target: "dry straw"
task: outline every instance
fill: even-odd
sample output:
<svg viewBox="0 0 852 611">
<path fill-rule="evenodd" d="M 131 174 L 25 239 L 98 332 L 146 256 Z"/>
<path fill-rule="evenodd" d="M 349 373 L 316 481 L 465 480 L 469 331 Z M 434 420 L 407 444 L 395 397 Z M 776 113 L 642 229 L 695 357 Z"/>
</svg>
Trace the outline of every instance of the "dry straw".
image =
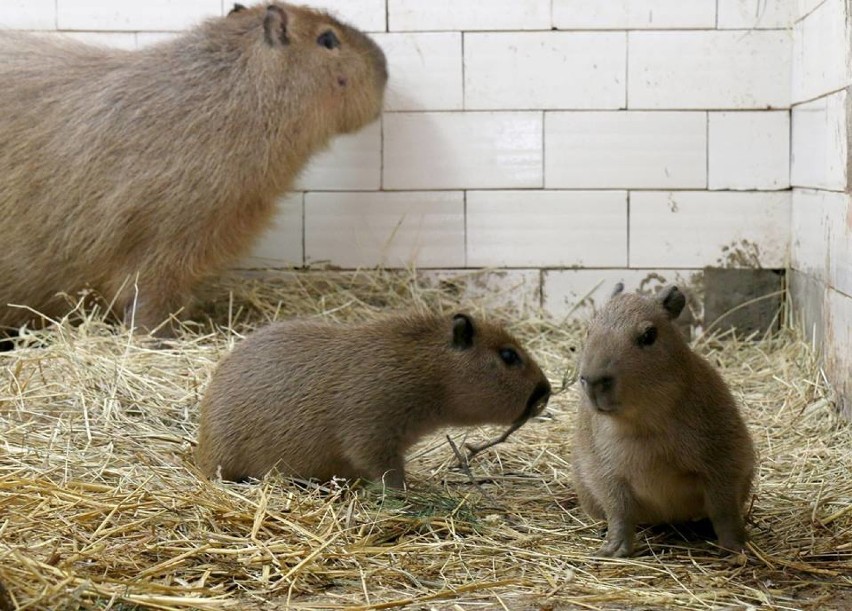
<svg viewBox="0 0 852 611">
<path fill-rule="evenodd" d="M 640 555 L 629 560 L 598 560 L 589 555 L 600 543 L 601 526 L 579 510 L 570 480 L 570 440 L 578 396 L 571 383 L 582 329 L 533 315 L 511 325 L 539 358 L 557 390 L 545 415 L 472 460 L 469 475 L 455 468 L 456 459 L 443 434 L 428 439 L 413 451 L 409 465 L 411 492 L 403 498 L 368 488 L 351 490 L 342 485 L 300 486 L 273 476 L 253 484 L 215 484 L 201 478 L 191 462 L 199 399 L 217 360 L 252 326 L 274 318 L 315 315 L 345 322 L 399 306 L 478 310 L 483 300 L 453 281 L 423 281 L 413 273 L 374 272 L 349 274 L 284 274 L 272 281 L 234 279 L 209 288 L 206 309 L 214 321 L 189 327 L 170 347 L 154 346 L 106 324 L 90 311 L 24 335 L 17 350 L 0 354 L 0 583 L 0 609 L 245 609 L 306 608 L 578 609 L 847 608 L 852 601 L 852 433 L 834 413 L 831 395 L 808 346 L 789 330 L 762 341 L 700 340 L 696 348 L 718 365 L 741 402 L 760 451 L 759 481 L 748 521 L 752 552 L 745 558 L 722 558 L 702 537 L 666 528 L 639 531 Z M 499 430 L 468 431 L 468 440 L 483 441 Z M 453 441 L 461 447 L 463 432 L 451 431 Z"/>
</svg>

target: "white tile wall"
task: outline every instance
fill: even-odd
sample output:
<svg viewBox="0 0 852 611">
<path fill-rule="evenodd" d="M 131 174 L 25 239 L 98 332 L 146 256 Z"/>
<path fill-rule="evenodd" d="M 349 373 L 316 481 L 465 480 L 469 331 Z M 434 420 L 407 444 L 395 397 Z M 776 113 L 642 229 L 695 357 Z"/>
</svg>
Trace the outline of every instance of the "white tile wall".
<svg viewBox="0 0 852 611">
<path fill-rule="evenodd" d="M 791 224 L 793 232 L 791 243 L 791 267 L 805 273 L 823 282 L 828 282 L 828 255 L 829 233 L 828 223 L 830 207 L 839 206 L 843 195 L 838 193 L 827 193 L 822 191 L 795 189 L 792 196 Z"/>
<path fill-rule="evenodd" d="M 828 242 L 829 248 L 828 275 L 829 283 L 832 288 L 852 297 L 852 198 L 847 194 L 842 194 L 841 198 L 833 199 L 834 205 L 829 207 L 829 216 L 828 220 L 829 236 Z M 851 349 L 852 344 L 848 344 Z"/>
<path fill-rule="evenodd" d="M 551 28 L 551 19 L 550 0 L 387 0 L 388 4 L 389 29 L 393 31 L 468 30 L 546 30 Z"/>
<path fill-rule="evenodd" d="M 625 29 L 714 28 L 716 24 L 716 0 L 553 0 L 553 22 L 555 27 L 562 29 Z"/>
<path fill-rule="evenodd" d="M 591 33 L 539 32 L 515 33 L 465 33 L 464 48 L 465 107 L 469 109 L 616 109 L 625 107 L 626 67 L 626 34 L 622 32 Z"/>
<path fill-rule="evenodd" d="M 784 31 L 704 31 L 630 32 L 628 36 L 629 54 L 628 107 L 632 109 L 748 109 L 787 108 L 790 102 L 790 36 Z"/>
<path fill-rule="evenodd" d="M 570 320 L 584 320 L 590 318 L 593 313 L 609 300 L 615 285 L 619 282 L 624 283 L 626 291 L 653 291 L 668 284 L 676 284 L 688 291 L 696 283 L 699 272 L 686 270 L 664 269 L 578 269 L 574 270 L 547 270 L 543 272 L 542 287 L 542 296 L 544 309 L 553 316 Z"/>
<path fill-rule="evenodd" d="M 56 0 L 4 0 L 0 9 L 0 28 L 26 29 L 37 30 L 52 30 L 57 27 Z"/>
<path fill-rule="evenodd" d="M 432 192 L 368 193 L 308 193 L 305 197 L 305 248 L 306 264 L 326 261 L 345 268 L 382 266 L 391 267 L 465 267 L 464 239 L 464 195 L 460 192 Z"/>
<path fill-rule="evenodd" d="M 299 0 L 295 3 L 326 10 L 335 17 L 343 22 L 368 32 L 382 32 L 386 30 L 386 0 Z M 233 4 L 226 1 L 226 10 Z"/>
<path fill-rule="evenodd" d="M 714 265 L 737 267 L 757 265 L 768 268 L 780 268 L 786 265 L 790 225 L 791 192 L 730 192 L 685 191 L 681 192 L 633 192 L 630 197 L 630 267 L 692 268 Z"/>
<path fill-rule="evenodd" d="M 181 30 L 199 23 L 205 18 L 222 15 L 222 0 L 182 0 L 178 2 L 167 0 L 147 0 L 143 2 L 133 2 L 109 0 L 57 0 L 57 19 L 59 29 L 78 30 L 115 30 L 122 31 L 159 30 L 170 31 Z"/>
<path fill-rule="evenodd" d="M 796 0 L 719 0 L 718 13 L 718 28 L 748 29 L 753 28 L 765 29 L 792 27 L 796 14 Z"/>
<path fill-rule="evenodd" d="M 463 108 L 462 51 L 462 34 L 458 32 L 427 33 L 394 33 L 373 35 L 375 39 L 385 52 L 387 58 L 390 77 L 386 92 L 385 107 L 388 111 L 438 110 L 457 110 Z"/>
<path fill-rule="evenodd" d="M 736 112 L 709 112 L 709 147 L 708 184 L 710 189 L 755 190 L 770 190 L 787 189 L 790 185 L 790 115 L 788 111 L 740 111 Z"/>
<path fill-rule="evenodd" d="M 818 7 L 826 2 L 826 0 L 794 0 L 796 7 L 796 11 L 795 16 L 797 21 L 810 13 Z"/>
<path fill-rule="evenodd" d="M 542 112 L 448 112 L 444 113 L 391 113 L 384 117 L 384 164 L 383 185 L 387 189 L 527 188 L 542 187 L 543 166 L 542 135 Z"/>
<path fill-rule="evenodd" d="M 236 266 L 242 268 L 277 268 L 303 265 L 303 193 L 293 193 L 279 200 L 277 210 L 272 224 L 258 239 L 250 255 Z"/>
<path fill-rule="evenodd" d="M 849 131 L 852 127 L 849 123 L 848 110 L 849 103 L 847 91 L 842 91 L 807 103 L 795 106 L 792 111 L 792 182 L 793 186 L 817 188 L 838 191 L 846 190 L 848 183 L 848 175 Z"/>
<path fill-rule="evenodd" d="M 549 188 L 706 188 L 707 116 L 702 112 L 548 112 L 545 121 L 545 184 Z"/>
<path fill-rule="evenodd" d="M 455 296 L 461 301 L 474 302 L 478 308 L 488 310 L 496 308 L 512 308 L 520 315 L 537 312 L 541 304 L 541 272 L 537 269 L 463 270 L 418 270 L 418 278 L 442 289 L 445 294 Z"/>
<path fill-rule="evenodd" d="M 381 121 L 376 121 L 355 134 L 349 134 L 337 136 L 326 151 L 318 153 L 309 163 L 297 181 L 295 190 L 378 190 L 381 186 Z"/>
<path fill-rule="evenodd" d="M 467 264 L 476 267 L 627 267 L 627 193 L 623 191 L 472 191 L 467 193 Z"/>
<path fill-rule="evenodd" d="M 793 34 L 793 63 L 792 67 L 793 85 L 792 99 L 794 103 L 809 100 L 840 89 L 852 82 L 852 70 L 850 66 L 849 27 L 847 19 L 847 6 L 845 0 L 827 0 L 804 19 L 796 24 Z"/>
</svg>

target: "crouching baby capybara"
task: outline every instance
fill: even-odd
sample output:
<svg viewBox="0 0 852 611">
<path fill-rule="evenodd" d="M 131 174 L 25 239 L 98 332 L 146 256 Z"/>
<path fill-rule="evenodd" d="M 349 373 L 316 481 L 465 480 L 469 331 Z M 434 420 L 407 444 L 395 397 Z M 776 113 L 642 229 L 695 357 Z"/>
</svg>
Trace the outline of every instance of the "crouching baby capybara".
<svg viewBox="0 0 852 611">
<path fill-rule="evenodd" d="M 249 8 L 237 7 L 226 17 L 212 18 L 172 40 L 137 51 L 98 48 L 70 40 L 23 33 L 0 32 L 0 210 L 4 237 L 0 255 L 0 327 L 17 327 L 33 317 L 32 312 L 8 304 L 24 305 L 51 316 L 63 314 L 68 305 L 57 293 L 74 294 L 89 287 L 113 303 L 118 316 L 135 307 L 135 322 L 150 330 L 182 306 L 198 280 L 240 257 L 270 220 L 278 197 L 287 190 L 307 160 L 336 134 L 354 131 L 379 117 L 387 75 L 385 55 L 369 37 L 322 12 L 277 2 Z"/>
<path fill-rule="evenodd" d="M 612 298 L 592 320 L 581 360 L 580 373 L 583 390 L 572 452 L 574 483 L 581 505 L 590 516 L 608 521 L 606 541 L 596 554 L 600 556 L 628 556 L 633 552 L 636 524 L 680 523 L 709 517 L 722 548 L 740 552 L 745 542 L 743 511 L 751 489 L 755 459 L 753 443 L 733 397 L 716 369 L 692 351 L 673 322 L 685 307 L 685 296 L 673 285 L 662 290 L 656 298 L 622 293 L 623 285 L 618 284 Z"/>
<path fill-rule="evenodd" d="M 217 368 L 202 400 L 196 461 L 206 475 L 231 480 L 259 477 L 274 469 L 287 476 L 328 480 L 334 477 L 379 481 L 396 488 L 404 487 L 404 453 L 418 438 L 440 427 L 515 423 L 540 413 L 552 390 L 537 363 L 504 328 L 460 314 L 453 316 L 413 313 L 383 317 L 366 323 L 350 325 L 303 321 L 281 322 L 262 328 L 239 343 Z"/>
</svg>

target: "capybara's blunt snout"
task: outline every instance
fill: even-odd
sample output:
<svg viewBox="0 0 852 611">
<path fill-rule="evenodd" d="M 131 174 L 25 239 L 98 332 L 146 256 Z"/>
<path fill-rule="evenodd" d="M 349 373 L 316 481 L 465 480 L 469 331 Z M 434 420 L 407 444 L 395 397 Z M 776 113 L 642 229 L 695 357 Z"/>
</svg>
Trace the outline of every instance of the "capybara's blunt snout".
<svg viewBox="0 0 852 611">
<path fill-rule="evenodd" d="M 604 374 L 604 375 L 589 376 L 581 375 L 580 380 L 584 391 L 595 408 L 601 411 L 610 411 L 614 408 L 615 398 L 616 381 L 613 376 Z"/>
<path fill-rule="evenodd" d="M 543 411 L 549 400 L 552 390 L 550 383 L 546 379 L 538 384 L 533 391 L 528 401 L 526 412 L 529 417 L 535 416 Z"/>
</svg>

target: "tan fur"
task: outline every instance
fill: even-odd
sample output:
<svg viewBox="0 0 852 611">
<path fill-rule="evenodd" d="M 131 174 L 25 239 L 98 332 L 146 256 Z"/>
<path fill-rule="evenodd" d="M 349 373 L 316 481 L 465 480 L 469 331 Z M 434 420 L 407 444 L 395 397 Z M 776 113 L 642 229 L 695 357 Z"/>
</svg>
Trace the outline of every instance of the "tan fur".
<svg viewBox="0 0 852 611">
<path fill-rule="evenodd" d="M 752 441 L 737 406 L 721 376 L 703 358 L 693 353 L 673 323 L 686 301 L 676 287 L 668 287 L 656 299 L 633 294 L 617 294 L 592 320 L 580 367 L 583 390 L 573 449 L 574 483 L 581 505 L 593 517 L 608 521 L 607 539 L 597 554 L 603 556 L 629 556 L 633 551 L 636 525 L 687 521 L 710 517 L 722 548 L 739 551 L 746 542 L 742 511 L 750 493 L 755 460 Z M 653 344 L 641 346 L 638 339 L 653 326 L 658 334 Z"/>
<path fill-rule="evenodd" d="M 292 321 L 268 325 L 244 340 L 218 365 L 202 402 L 196 459 L 203 472 L 213 478 L 220 469 L 223 479 L 259 478 L 274 468 L 286 475 L 327 480 L 334 476 L 382 481 L 392 487 L 404 486 L 404 451 L 424 435 L 440 427 L 512 423 L 538 413 L 546 403 L 551 389 L 539 366 L 502 327 L 457 315 L 403 314 L 356 325 L 338 325 L 319 322 Z M 510 366 L 501 359 L 500 351 L 509 348 L 520 356 L 520 365 Z"/>
<path fill-rule="evenodd" d="M 384 54 L 367 36 L 319 11 L 273 2 L 280 10 L 267 9 L 266 4 L 209 20 L 173 40 L 138 51 L 107 50 L 72 41 L 21 33 L 0 32 L 0 215 L 5 233 L 0 254 L 0 327 L 21 325 L 31 316 L 26 310 L 7 308 L 7 303 L 22 304 L 59 316 L 67 307 L 57 292 L 75 293 L 89 286 L 116 303 L 119 315 L 133 303 L 136 275 L 139 289 L 136 322 L 150 329 L 180 307 L 199 279 L 235 260 L 270 220 L 277 197 L 287 190 L 309 157 L 338 133 L 355 131 L 379 115 L 387 76 Z M 339 38 L 340 46 L 331 50 L 317 43 L 319 36 L 330 29 Z M 265 23 L 275 36 L 268 38 Z"/>
</svg>

